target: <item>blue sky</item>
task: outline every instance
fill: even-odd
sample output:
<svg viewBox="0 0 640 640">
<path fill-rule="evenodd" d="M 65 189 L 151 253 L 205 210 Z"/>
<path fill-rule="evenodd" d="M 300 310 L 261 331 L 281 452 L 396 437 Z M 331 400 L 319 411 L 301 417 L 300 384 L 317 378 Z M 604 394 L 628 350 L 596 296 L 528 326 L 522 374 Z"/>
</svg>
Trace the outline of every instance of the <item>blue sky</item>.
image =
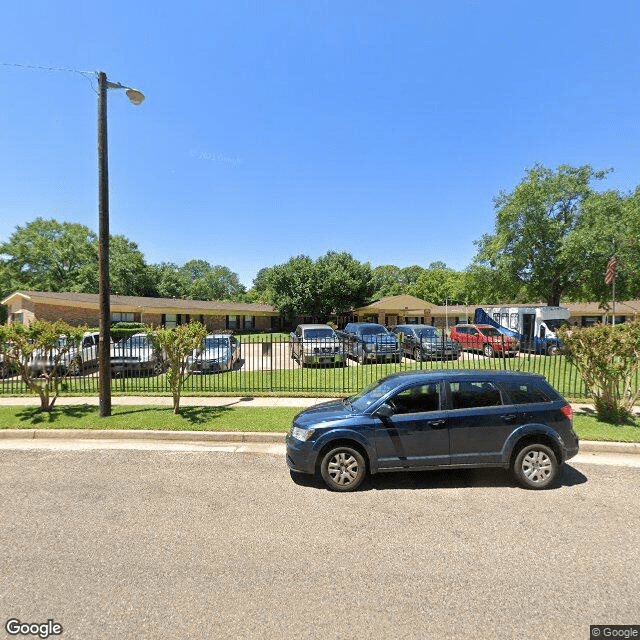
<svg viewBox="0 0 640 640">
<path fill-rule="evenodd" d="M 315 258 L 331 250 L 344 250 L 370 264 L 423 265 L 439 259 L 458 270 L 467 267 L 475 253 L 474 241 L 494 228 L 493 196 L 512 189 L 534 163 L 583 165 L 615 169 L 601 187 L 632 191 L 640 182 L 640 4 L 635 1 L 499 1 L 493 2 L 341 1 L 111 2 L 24 1 L 5 4 L 0 22 L 0 62 L 88 71 L 105 70 L 110 80 L 141 89 L 148 99 L 134 108 L 122 92 L 109 91 L 110 231 L 135 241 L 150 263 L 198 258 L 230 267 L 248 287 L 261 267 L 274 265 L 302 252 Z M 38 216 L 82 223 L 97 231 L 96 82 L 74 72 L 39 70 L 0 64 L 0 241 Z"/>
</svg>

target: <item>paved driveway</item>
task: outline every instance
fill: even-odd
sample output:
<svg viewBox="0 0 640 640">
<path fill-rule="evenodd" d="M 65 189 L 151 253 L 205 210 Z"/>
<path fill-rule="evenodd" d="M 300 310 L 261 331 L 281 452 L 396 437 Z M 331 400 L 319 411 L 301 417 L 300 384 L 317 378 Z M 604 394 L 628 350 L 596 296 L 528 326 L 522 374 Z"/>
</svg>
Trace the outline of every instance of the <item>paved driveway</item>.
<svg viewBox="0 0 640 640">
<path fill-rule="evenodd" d="M 341 495 L 328 492 L 314 482 L 299 485 L 291 481 L 281 455 L 234 454 L 222 452 L 5 450 L 0 457 L 1 540 L 0 552 L 2 625 L 12 616 L 30 623 L 52 619 L 64 626 L 63 639 L 266 638 L 589 638 L 589 623 L 638 623 L 640 583 L 640 469 L 577 463 L 564 467 L 561 487 L 544 493 L 519 490 L 501 470 L 399 474 L 375 477 L 360 493 Z"/>
</svg>

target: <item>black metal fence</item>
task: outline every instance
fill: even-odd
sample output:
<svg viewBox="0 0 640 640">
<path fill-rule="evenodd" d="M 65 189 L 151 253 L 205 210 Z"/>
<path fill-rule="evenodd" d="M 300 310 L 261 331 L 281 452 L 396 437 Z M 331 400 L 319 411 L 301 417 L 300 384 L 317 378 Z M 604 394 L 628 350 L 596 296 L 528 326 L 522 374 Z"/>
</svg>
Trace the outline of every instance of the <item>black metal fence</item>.
<svg viewBox="0 0 640 640">
<path fill-rule="evenodd" d="M 377 379 L 395 371 L 463 368 L 476 369 L 502 369 L 540 373 L 565 396 L 573 398 L 588 398 L 589 393 L 576 368 L 561 354 L 553 356 L 521 352 L 514 355 L 488 357 L 480 352 L 463 351 L 456 357 L 434 355 L 433 359 L 416 358 L 416 353 L 400 355 L 374 349 L 364 357 L 348 356 L 349 345 L 344 342 L 336 348 L 335 341 L 324 345 L 318 340 L 306 350 L 284 338 L 266 336 L 239 336 L 235 350 L 210 359 L 207 364 L 198 361 L 184 387 L 184 395 L 245 395 L 271 393 L 290 395 L 335 396 L 354 393 Z M 169 394 L 170 390 L 166 373 L 150 349 L 147 354 L 141 351 L 139 367 L 133 361 L 128 368 L 115 370 L 112 385 L 113 394 Z M 63 392 L 75 395 L 98 395 L 98 374 L 96 365 L 86 364 L 78 370 L 68 372 L 63 382 Z M 23 382 L 10 372 L 0 382 L 0 395 L 16 395 L 29 394 Z M 634 387 L 638 388 L 637 378 Z"/>
</svg>

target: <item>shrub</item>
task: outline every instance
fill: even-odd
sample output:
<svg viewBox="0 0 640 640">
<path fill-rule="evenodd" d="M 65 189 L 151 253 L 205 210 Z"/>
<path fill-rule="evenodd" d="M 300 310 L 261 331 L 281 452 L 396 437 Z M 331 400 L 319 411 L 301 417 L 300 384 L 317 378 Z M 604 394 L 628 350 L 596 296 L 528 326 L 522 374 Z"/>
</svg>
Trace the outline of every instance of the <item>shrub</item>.
<svg viewBox="0 0 640 640">
<path fill-rule="evenodd" d="M 0 326 L 0 348 L 6 362 L 12 369 L 17 370 L 26 387 L 32 392 L 38 394 L 40 398 L 42 411 L 49 411 L 53 408 L 64 380 L 69 373 L 70 366 L 77 352 L 77 347 L 87 327 L 73 327 L 62 321 L 51 322 L 35 319 L 28 326 L 17 323 Z M 37 362 L 41 363 L 41 369 L 36 367 Z"/>
<path fill-rule="evenodd" d="M 634 390 L 633 380 L 637 375 L 640 362 L 640 320 L 618 325 L 597 324 L 587 328 L 560 331 L 560 335 L 565 344 L 566 354 L 568 358 L 578 369 L 591 394 L 599 419 L 605 422 L 620 424 L 628 421 L 635 403 L 640 395 L 640 389 Z"/>
</svg>

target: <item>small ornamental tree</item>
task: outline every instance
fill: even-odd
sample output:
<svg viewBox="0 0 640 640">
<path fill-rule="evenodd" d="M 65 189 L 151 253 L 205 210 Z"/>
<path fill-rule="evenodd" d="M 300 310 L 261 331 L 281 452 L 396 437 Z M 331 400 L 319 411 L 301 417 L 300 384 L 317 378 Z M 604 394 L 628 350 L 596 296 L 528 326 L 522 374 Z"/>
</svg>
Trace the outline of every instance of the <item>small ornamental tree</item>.
<svg viewBox="0 0 640 640">
<path fill-rule="evenodd" d="M 590 327 L 570 330 L 566 328 L 560 329 L 560 335 L 565 345 L 567 358 L 577 367 L 583 380 L 591 393 L 599 420 L 616 424 L 627 422 L 631 416 L 633 407 L 640 395 L 640 389 L 634 387 L 640 361 L 640 321 L 635 321 L 618 325 L 596 324 Z"/>
<path fill-rule="evenodd" d="M 36 319 L 28 325 L 17 323 L 0 326 L 0 349 L 7 365 L 17 372 L 24 384 L 30 391 L 39 395 L 41 403 L 40 411 L 51 411 L 60 392 L 64 379 L 69 375 L 75 352 L 84 332 L 88 330 L 87 326 L 73 327 L 63 321 L 50 322 Z"/>
<path fill-rule="evenodd" d="M 206 327 L 196 321 L 173 328 L 161 328 L 149 334 L 150 339 L 158 345 L 166 353 L 167 376 L 172 392 L 174 414 L 178 414 L 181 392 L 184 384 L 191 374 L 188 358 L 194 350 L 200 348 L 207 333 Z"/>
</svg>

